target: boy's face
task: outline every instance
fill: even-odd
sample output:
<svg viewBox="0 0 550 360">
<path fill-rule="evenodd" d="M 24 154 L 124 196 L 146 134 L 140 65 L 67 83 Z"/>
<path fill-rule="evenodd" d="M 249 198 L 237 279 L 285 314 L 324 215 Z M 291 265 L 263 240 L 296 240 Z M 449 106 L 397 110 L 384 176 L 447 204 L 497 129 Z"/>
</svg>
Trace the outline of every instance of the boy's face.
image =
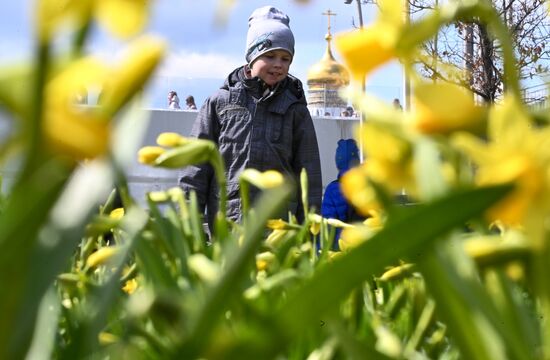
<svg viewBox="0 0 550 360">
<path fill-rule="evenodd" d="M 265 53 L 252 63 L 251 72 L 252 77 L 256 76 L 263 80 L 267 85 L 272 86 L 282 80 L 287 76 L 292 59 L 292 56 L 287 52 L 283 50 L 274 50 Z"/>
</svg>

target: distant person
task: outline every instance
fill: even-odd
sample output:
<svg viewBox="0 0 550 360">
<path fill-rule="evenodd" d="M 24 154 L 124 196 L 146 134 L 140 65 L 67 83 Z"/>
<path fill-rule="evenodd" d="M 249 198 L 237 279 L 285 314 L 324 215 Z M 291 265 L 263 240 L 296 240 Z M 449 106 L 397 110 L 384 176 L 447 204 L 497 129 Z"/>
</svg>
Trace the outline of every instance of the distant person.
<svg viewBox="0 0 550 360">
<path fill-rule="evenodd" d="M 194 98 L 192 95 L 190 95 L 185 99 L 186 103 L 186 109 L 189 110 L 195 110 L 197 109 Z"/>
<path fill-rule="evenodd" d="M 171 109 L 180 109 L 179 100 L 179 98 L 176 91 L 170 91 L 168 94 L 168 108 Z"/>
<path fill-rule="evenodd" d="M 402 111 L 403 109 L 401 103 L 400 105 L 400 100 L 397 98 L 396 97 L 393 101 L 393 107 L 397 110 L 398 110 Z"/>
<path fill-rule="evenodd" d="M 347 116 L 350 117 L 354 116 L 355 113 L 353 107 L 351 106 L 349 106 L 346 108 Z"/>
<path fill-rule="evenodd" d="M 340 139 L 338 143 L 335 155 L 335 160 L 338 171 L 337 179 L 328 184 L 324 193 L 321 210 L 321 215 L 326 218 L 332 218 L 340 220 L 344 222 L 352 222 L 360 220 L 352 205 L 345 199 L 341 191 L 340 183 L 340 179 L 343 174 L 351 168 L 359 164 L 360 160 L 359 155 L 359 150 L 355 139 Z M 338 241 L 342 229 L 336 228 L 334 242 L 332 246 L 332 250 L 338 250 Z"/>
<path fill-rule="evenodd" d="M 265 6 L 253 11 L 249 19 L 245 57 L 247 63 L 232 71 L 221 88 L 206 100 L 199 112 L 190 136 L 215 141 L 225 161 L 228 199 L 227 217 L 234 221 L 242 220 L 239 176 L 244 169 L 251 168 L 261 171 L 276 170 L 290 178 L 298 185 L 302 168 L 307 171 L 309 182 L 309 206 L 320 209 L 322 191 L 320 157 L 314 125 L 307 107 L 302 83 L 288 72 L 294 56 L 294 37 L 289 26 L 289 17 L 275 7 Z M 201 211 L 206 210 L 210 230 L 218 207 L 218 191 L 212 167 L 206 164 L 183 168 L 180 184 L 186 193 L 195 191 Z M 304 221 L 304 211 L 299 189 L 282 212 L 286 215 L 289 211 L 297 216 L 298 221 Z M 260 193 L 256 188 L 250 190 L 251 202 Z"/>
</svg>

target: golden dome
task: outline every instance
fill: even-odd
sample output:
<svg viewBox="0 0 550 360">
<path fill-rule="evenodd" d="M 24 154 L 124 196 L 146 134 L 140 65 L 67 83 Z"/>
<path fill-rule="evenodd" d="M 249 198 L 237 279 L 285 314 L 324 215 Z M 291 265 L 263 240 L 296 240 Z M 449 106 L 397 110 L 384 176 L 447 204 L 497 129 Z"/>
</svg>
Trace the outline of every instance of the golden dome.
<svg viewBox="0 0 550 360">
<path fill-rule="evenodd" d="M 316 85 L 330 85 L 338 87 L 343 87 L 349 85 L 350 77 L 348 70 L 342 65 L 337 62 L 334 58 L 331 51 L 331 41 L 332 37 L 329 32 L 325 37 L 327 41 L 327 48 L 323 57 L 320 61 L 309 68 L 307 78 L 307 82 L 309 86 Z"/>
</svg>

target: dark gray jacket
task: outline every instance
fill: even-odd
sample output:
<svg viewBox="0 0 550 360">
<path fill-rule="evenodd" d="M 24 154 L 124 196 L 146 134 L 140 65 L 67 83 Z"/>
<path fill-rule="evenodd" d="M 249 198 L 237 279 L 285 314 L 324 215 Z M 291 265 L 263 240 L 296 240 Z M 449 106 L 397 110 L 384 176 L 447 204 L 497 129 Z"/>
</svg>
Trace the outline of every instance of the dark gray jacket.
<svg viewBox="0 0 550 360">
<path fill-rule="evenodd" d="M 308 110 L 301 82 L 290 75 L 268 94 L 264 95 L 265 87 L 262 81 L 257 78 L 247 79 L 244 74 L 244 67 L 239 67 L 230 74 L 222 87 L 203 104 L 191 132 L 192 137 L 213 140 L 217 145 L 225 161 L 227 181 L 228 203 L 227 217 L 239 222 L 241 215 L 241 205 L 238 179 L 240 173 L 246 168 L 253 168 L 261 171 L 276 170 L 293 179 L 299 184 L 299 175 L 302 168 L 307 170 L 309 181 L 309 205 L 320 211 L 322 189 L 320 164 L 317 140 L 312 120 Z M 210 225 L 217 208 L 218 190 L 211 166 L 205 165 L 185 167 L 179 183 L 185 191 L 195 190 L 202 210 L 206 206 Z M 298 190 L 295 199 L 287 207 L 301 220 L 303 211 Z M 252 202 L 257 194 L 257 190 L 252 189 L 250 194 Z"/>
</svg>

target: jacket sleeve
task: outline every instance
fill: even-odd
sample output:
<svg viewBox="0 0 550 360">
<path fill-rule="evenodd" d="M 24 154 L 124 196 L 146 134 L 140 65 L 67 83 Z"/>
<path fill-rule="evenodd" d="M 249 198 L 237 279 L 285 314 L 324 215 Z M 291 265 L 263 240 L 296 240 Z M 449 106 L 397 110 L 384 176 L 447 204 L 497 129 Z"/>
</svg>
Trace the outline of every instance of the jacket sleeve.
<svg viewBox="0 0 550 360">
<path fill-rule="evenodd" d="M 313 206 L 318 213 L 321 209 L 322 187 L 321 169 L 318 145 L 316 134 L 312 119 L 306 106 L 301 105 L 297 107 L 296 117 L 294 126 L 293 147 L 293 169 L 298 178 L 303 167 L 306 171 L 308 176 L 308 199 L 310 208 Z M 299 219 L 299 214 L 303 214 L 303 205 L 300 200 L 297 215 Z"/>
<path fill-rule="evenodd" d="M 333 218 L 340 219 L 336 202 L 335 201 L 335 194 L 336 188 L 339 184 L 333 181 L 327 186 L 323 197 L 321 211 L 321 215 L 325 218 Z"/>
<path fill-rule="evenodd" d="M 215 182 L 213 174 L 213 169 L 210 164 L 202 164 L 185 167 L 182 171 L 179 182 L 181 187 L 187 195 L 192 189 L 196 193 L 201 212 L 204 212 L 206 206 L 209 202 L 211 195 L 214 191 L 213 187 Z M 190 137 L 211 140 L 218 144 L 219 132 L 219 122 L 217 116 L 215 98 L 212 97 L 207 99 L 201 108 L 198 114 L 191 131 Z"/>
</svg>

